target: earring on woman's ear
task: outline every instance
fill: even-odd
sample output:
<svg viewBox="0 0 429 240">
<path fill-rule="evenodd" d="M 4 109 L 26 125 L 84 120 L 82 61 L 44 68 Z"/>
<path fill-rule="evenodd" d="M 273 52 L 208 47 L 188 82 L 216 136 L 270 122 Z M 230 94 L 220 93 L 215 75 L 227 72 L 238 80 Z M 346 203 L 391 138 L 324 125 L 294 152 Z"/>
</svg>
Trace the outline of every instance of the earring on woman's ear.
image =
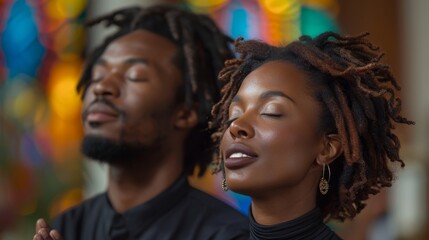
<svg viewBox="0 0 429 240">
<path fill-rule="evenodd" d="M 226 192 L 227 190 L 228 192 L 229 188 L 226 181 L 225 170 L 224 162 L 222 159 L 221 165 L 222 163 L 221 169 L 222 167 L 222 177 L 223 175 L 222 184 L 222 190 Z"/>
<path fill-rule="evenodd" d="M 227 185 L 225 177 L 224 177 L 222 181 L 222 190 L 226 192 L 226 191 L 230 190 L 229 189 Z"/>
<path fill-rule="evenodd" d="M 329 183 L 331 175 L 331 173 L 329 165 L 327 165 L 328 173 L 328 180 L 325 179 L 325 164 L 323 164 L 323 168 L 322 177 L 320 180 L 319 184 L 319 188 L 320 192 L 322 195 L 326 195 L 329 189 Z"/>
</svg>

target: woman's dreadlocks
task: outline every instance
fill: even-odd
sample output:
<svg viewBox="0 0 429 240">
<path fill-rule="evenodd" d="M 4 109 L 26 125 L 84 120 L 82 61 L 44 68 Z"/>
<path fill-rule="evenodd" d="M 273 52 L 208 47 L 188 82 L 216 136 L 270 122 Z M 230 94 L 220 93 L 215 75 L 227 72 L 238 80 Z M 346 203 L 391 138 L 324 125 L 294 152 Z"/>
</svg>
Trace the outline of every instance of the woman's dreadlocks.
<svg viewBox="0 0 429 240">
<path fill-rule="evenodd" d="M 266 62 L 277 60 L 281 60 L 293 63 L 308 74 L 311 83 L 315 88 L 315 97 L 321 104 L 323 110 L 320 119 L 320 131 L 327 133 L 338 133 L 342 140 L 343 154 L 332 163 L 333 173 L 330 183 L 330 191 L 326 196 L 317 195 L 317 205 L 321 210 L 324 217 L 341 220 L 352 218 L 365 207 L 364 201 L 368 199 L 369 194 L 377 194 L 381 188 L 391 186 L 393 178 L 393 174 L 389 167 L 389 162 L 399 162 L 403 168 L 404 164 L 399 155 L 400 142 L 398 138 L 392 131 L 394 122 L 408 124 L 415 124 L 400 115 L 401 101 L 394 93 L 401 89 L 392 74 L 388 65 L 379 62 L 383 54 L 366 39 L 367 33 L 354 37 L 344 37 L 332 32 L 327 32 L 315 38 L 304 36 L 284 47 L 274 47 L 258 41 L 243 41 L 239 39 L 235 42 L 236 52 L 240 54 L 239 58 L 228 60 L 225 67 L 219 74 L 219 78 L 226 83 L 221 92 L 222 96 L 220 102 L 216 104 L 212 110 L 213 121 L 211 126 L 217 131 L 211 136 L 218 145 L 223 133 L 227 130 L 228 110 L 232 99 L 238 91 L 245 77 L 251 72 Z M 219 155 L 215 162 L 218 172 L 222 167 L 222 160 Z"/>
<path fill-rule="evenodd" d="M 100 17 L 88 22 L 88 26 L 104 23 L 106 27 L 115 26 L 119 29 L 103 42 L 100 47 L 96 48 L 88 58 L 81 78 L 77 86 L 77 90 L 83 97 L 91 81 L 92 67 L 102 54 L 110 43 L 119 38 L 136 30 L 143 29 L 167 38 L 177 46 L 178 52 L 175 63 L 183 73 L 183 88 L 178 90 L 178 93 L 188 107 L 198 106 L 199 124 L 192 130 L 187 139 L 185 153 L 185 169 L 188 174 L 192 174 L 195 167 L 199 167 L 199 176 L 203 175 L 212 158 L 212 143 L 210 139 L 211 134 L 208 130 L 207 123 L 211 108 L 219 99 L 219 90 L 221 86 L 217 80 L 217 75 L 223 66 L 225 60 L 234 58 L 228 44 L 233 41 L 222 32 L 208 16 L 196 14 L 171 6 L 161 5 L 146 8 L 134 7 L 122 9 Z"/>
</svg>

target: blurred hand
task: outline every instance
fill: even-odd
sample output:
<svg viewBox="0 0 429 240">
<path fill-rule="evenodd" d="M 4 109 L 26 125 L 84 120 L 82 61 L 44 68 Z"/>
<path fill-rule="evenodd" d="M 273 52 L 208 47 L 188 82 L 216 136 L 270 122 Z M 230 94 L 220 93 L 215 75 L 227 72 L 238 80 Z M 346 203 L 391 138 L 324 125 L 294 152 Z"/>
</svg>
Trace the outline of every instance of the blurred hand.
<svg viewBox="0 0 429 240">
<path fill-rule="evenodd" d="M 38 219 L 36 223 L 36 234 L 34 235 L 33 240 L 63 240 L 63 239 L 60 234 L 57 230 L 51 228 L 44 219 Z"/>
</svg>

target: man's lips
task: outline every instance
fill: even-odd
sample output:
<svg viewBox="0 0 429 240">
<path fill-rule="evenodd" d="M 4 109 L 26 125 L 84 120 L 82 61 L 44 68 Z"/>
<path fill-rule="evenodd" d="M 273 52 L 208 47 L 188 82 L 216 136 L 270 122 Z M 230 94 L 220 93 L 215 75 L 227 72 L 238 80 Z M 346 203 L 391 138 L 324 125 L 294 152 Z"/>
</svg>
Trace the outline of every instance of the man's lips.
<svg viewBox="0 0 429 240">
<path fill-rule="evenodd" d="M 101 103 L 96 103 L 92 105 L 91 105 L 86 112 L 84 117 L 87 122 L 92 123 L 102 123 L 107 122 L 114 121 L 119 117 L 119 113 L 109 106 L 105 104 Z"/>
<path fill-rule="evenodd" d="M 258 155 L 250 148 L 245 145 L 236 143 L 233 143 L 226 149 L 225 154 L 225 166 L 229 169 L 236 169 L 241 168 L 250 164 L 256 161 L 258 157 Z"/>
<path fill-rule="evenodd" d="M 92 122 L 106 122 L 113 121 L 117 119 L 117 115 L 113 115 L 108 113 L 102 112 L 90 112 L 87 116 L 87 121 L 91 123 Z"/>
</svg>

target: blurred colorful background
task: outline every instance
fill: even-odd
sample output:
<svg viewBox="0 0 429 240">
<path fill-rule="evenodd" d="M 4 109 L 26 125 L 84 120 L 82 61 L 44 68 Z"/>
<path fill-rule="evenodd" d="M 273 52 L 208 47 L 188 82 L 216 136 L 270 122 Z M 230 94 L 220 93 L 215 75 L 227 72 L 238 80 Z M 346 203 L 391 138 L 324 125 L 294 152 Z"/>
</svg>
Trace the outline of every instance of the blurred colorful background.
<svg viewBox="0 0 429 240">
<path fill-rule="evenodd" d="M 348 239 L 429 239 L 428 206 L 429 136 L 429 69 L 429 29 L 426 24 L 429 20 L 429 0 L 364 0 L 360 1 L 340 0 L 136 0 L 0 0 L 0 212 L 0 239 L 32 239 L 36 219 L 40 217 L 50 219 L 61 211 L 104 190 L 106 185 L 106 167 L 97 163 L 86 161 L 78 150 L 82 133 L 80 118 L 80 100 L 75 89 L 86 54 L 110 32 L 98 27 L 88 30 L 83 27 L 85 20 L 124 6 L 139 4 L 145 6 L 159 3 L 178 4 L 192 11 L 209 14 L 225 32 L 234 37 L 255 38 L 274 44 L 286 43 L 304 34 L 314 36 L 327 30 L 350 34 L 356 34 L 367 31 L 372 32 L 370 37 L 386 54 L 385 59 L 392 67 L 403 87 L 404 113 L 418 123 L 412 128 L 398 128 L 397 132 L 402 141 L 402 156 L 407 164 L 406 168 L 398 172 L 398 180 L 394 187 L 369 200 L 367 209 L 354 221 L 343 224 L 329 223 L 340 235 Z M 220 187 L 220 176 L 207 175 L 202 179 L 191 178 L 192 184 L 222 199 L 246 214 L 250 202 L 248 198 L 231 192 L 223 193 Z"/>
</svg>

